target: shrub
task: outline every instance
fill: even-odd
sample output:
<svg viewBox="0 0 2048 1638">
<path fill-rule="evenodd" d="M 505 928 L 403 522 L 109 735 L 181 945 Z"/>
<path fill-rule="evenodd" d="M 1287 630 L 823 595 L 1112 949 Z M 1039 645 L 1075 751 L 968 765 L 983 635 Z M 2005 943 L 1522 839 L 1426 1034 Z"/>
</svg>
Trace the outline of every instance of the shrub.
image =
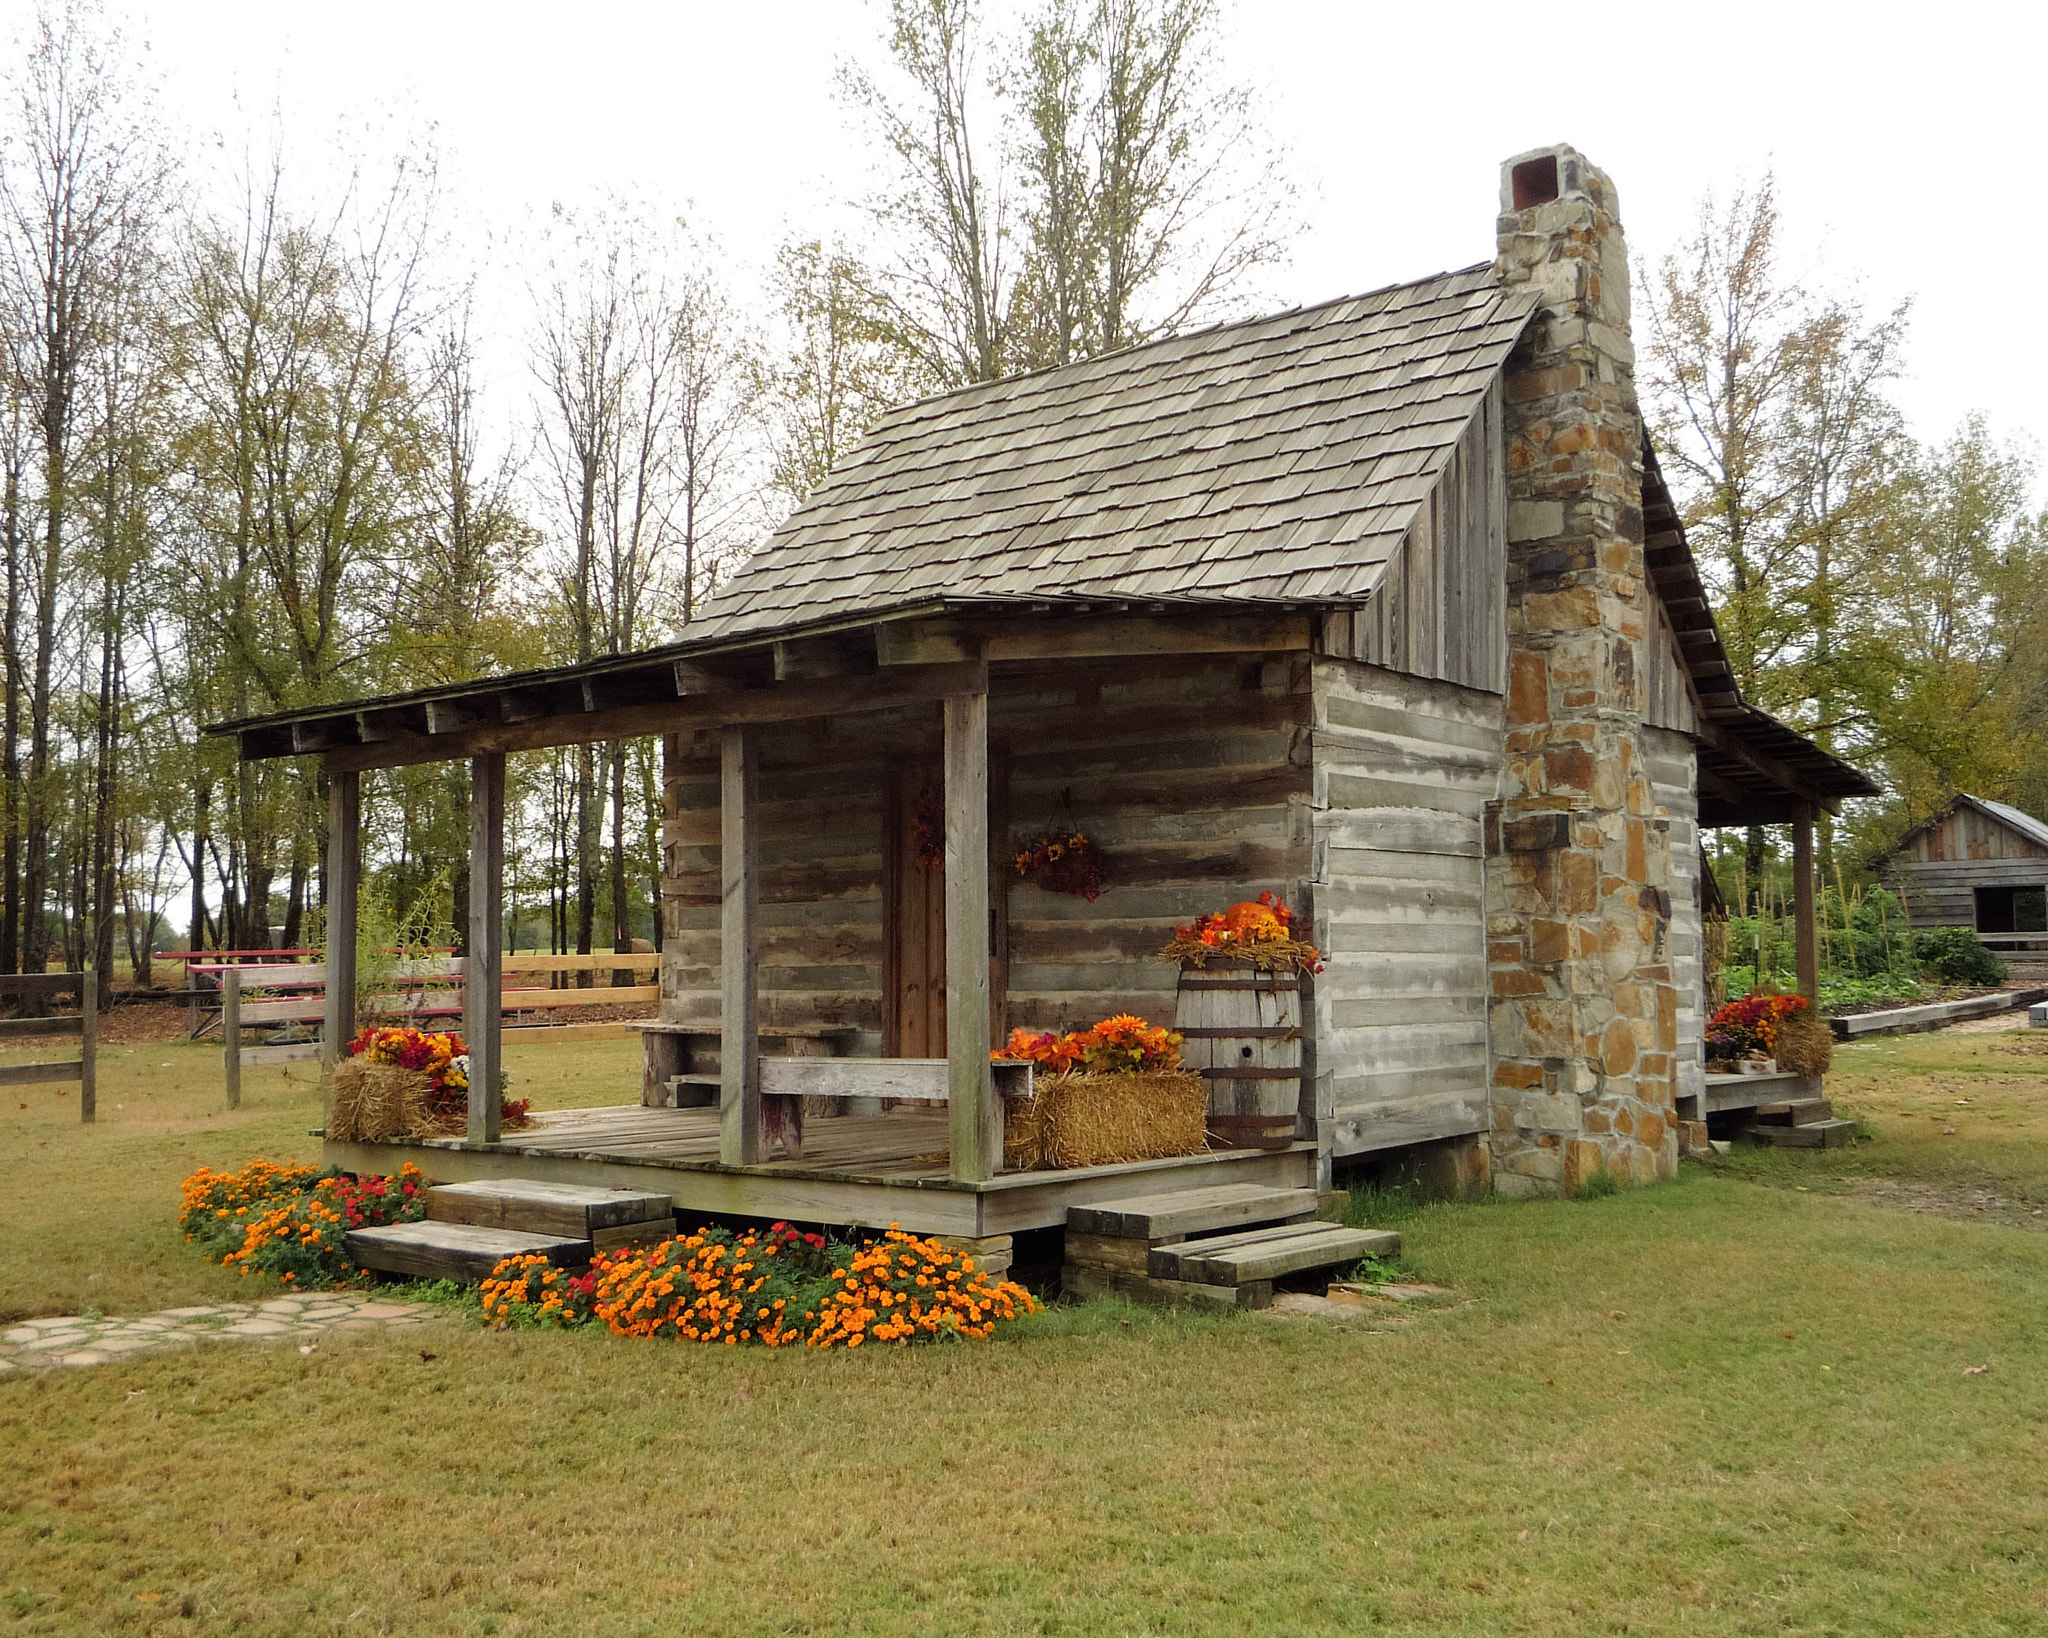
<svg viewBox="0 0 2048 1638">
<path fill-rule="evenodd" d="M 185 1180 L 180 1224 L 208 1257 L 245 1274 L 262 1273 L 301 1287 L 329 1286 L 353 1280 L 363 1272 L 347 1258 L 344 1237 L 349 1229 L 417 1220 L 425 1215 L 427 1179 L 408 1162 L 397 1175 L 356 1177 L 336 1172 L 320 1173 L 310 1166 L 284 1167 L 259 1159 L 237 1173 L 215 1173 L 205 1167 Z"/>
<path fill-rule="evenodd" d="M 1971 986 L 1989 986 L 2004 983 L 2008 972 L 2007 965 L 1979 940 L 1972 929 L 1960 927 L 1937 927 L 1921 931 L 1915 937 L 1915 951 L 1923 971 L 1951 984 Z"/>
</svg>

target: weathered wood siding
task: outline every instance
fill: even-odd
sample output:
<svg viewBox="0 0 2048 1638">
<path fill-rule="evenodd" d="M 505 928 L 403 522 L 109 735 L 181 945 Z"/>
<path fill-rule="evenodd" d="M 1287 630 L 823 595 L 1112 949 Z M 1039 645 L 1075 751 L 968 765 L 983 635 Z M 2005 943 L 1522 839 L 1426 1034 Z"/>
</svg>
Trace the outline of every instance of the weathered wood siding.
<svg viewBox="0 0 2048 1638">
<path fill-rule="evenodd" d="M 1314 934 L 1327 959 L 1316 985 L 1319 1108 L 1327 1111 L 1335 1156 L 1486 1130 L 1488 1123 L 1487 969 L 1483 899 L 1483 809 L 1496 794 L 1502 754 L 1504 702 L 1496 695 L 1344 660 L 1321 659 L 1315 669 Z"/>
<path fill-rule="evenodd" d="M 1949 925 L 1976 928 L 1977 920 L 1976 888 L 1983 887 L 2048 887 L 2048 857 L 1921 861 L 1903 857 L 1893 861 L 1888 872 L 1890 884 L 1903 895 L 1913 924 L 1923 927 Z"/>
<path fill-rule="evenodd" d="M 1640 743 L 1651 780 L 1656 821 L 1663 827 L 1669 862 L 1671 909 L 1668 958 L 1678 998 L 1677 1031 L 1678 1099 L 1704 1096 L 1705 984 L 1696 754 L 1693 742 L 1681 733 L 1645 725 Z"/>
<path fill-rule="evenodd" d="M 1011 841 L 1040 832 L 1069 792 L 1072 820 L 1104 849 L 1107 888 L 1094 903 L 1023 884 L 1007 871 L 1008 1024 L 1069 1028 L 1127 1009 L 1164 1022 L 1172 1017 L 1177 973 L 1155 955 L 1176 923 L 1263 889 L 1300 896 L 1309 869 L 1308 659 L 1290 663 L 1257 663 L 1223 657 L 1070 664 L 1019 682 L 998 677 L 991 694 L 991 740 L 1008 767 Z M 936 707 L 835 719 L 764 733 L 760 752 L 761 1004 L 765 1030 L 854 1029 L 848 1051 L 877 1055 L 883 1046 L 885 769 L 936 762 L 940 728 Z M 719 1016 L 716 739 L 691 734 L 667 745 L 664 890 L 663 1019 L 717 1029 Z"/>
<path fill-rule="evenodd" d="M 1442 472 L 1402 538 L 1371 601 L 1359 611 L 1332 615 L 1324 624 L 1321 651 L 1411 675 L 1448 681 L 1496 693 L 1506 689 L 1505 576 L 1505 475 L 1500 382 L 1497 378 L 1483 397 Z"/>
<path fill-rule="evenodd" d="M 1670 621 L 1660 599 L 1651 597 L 1652 616 L 1645 646 L 1644 717 L 1646 724 L 1687 734 L 1697 733 L 1699 725 L 1698 703 Z"/>
<path fill-rule="evenodd" d="M 1910 836 L 1888 868 L 1889 883 L 1903 895 L 1911 917 L 1917 925 L 1977 926 L 1976 888 L 2048 886 L 2048 848 L 1975 807 L 1960 803 L 1940 820 Z"/>
</svg>

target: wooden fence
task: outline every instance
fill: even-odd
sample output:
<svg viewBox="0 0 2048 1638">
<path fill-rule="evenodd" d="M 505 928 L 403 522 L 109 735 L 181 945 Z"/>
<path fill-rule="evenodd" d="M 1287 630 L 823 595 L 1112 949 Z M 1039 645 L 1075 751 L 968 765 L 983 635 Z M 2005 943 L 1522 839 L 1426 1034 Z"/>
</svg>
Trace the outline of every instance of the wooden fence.
<svg viewBox="0 0 2048 1638">
<path fill-rule="evenodd" d="M 325 1016 L 326 967 L 322 962 L 194 961 L 187 966 L 193 978 L 195 1040 L 218 1022 L 225 1050 L 238 1044 L 246 1028 L 320 1024 Z M 417 1025 L 431 1020 L 460 1019 L 463 1009 L 464 957 L 438 956 L 398 963 L 391 990 L 370 998 L 364 1015 Z M 657 983 L 554 988 L 549 984 L 500 984 L 502 1015 L 545 1014 L 596 1006 L 645 1005 L 661 998 Z M 589 954 L 507 954 L 500 958 L 503 974 L 535 976 L 658 971 L 660 955 L 652 952 L 597 952 Z M 318 1057 L 319 1040 L 229 1050 L 231 1105 L 238 1091 L 239 1067 Z M 220 1005 L 200 1011 L 200 984 L 207 979 L 219 984 Z"/>
<path fill-rule="evenodd" d="M 52 1015 L 0 1018 L 0 1039 L 34 1036 L 77 1035 L 80 1039 L 79 1059 L 0 1066 L 0 1086 L 77 1080 L 80 1088 L 81 1122 L 90 1123 L 96 1120 L 97 974 L 88 969 L 82 972 L 0 975 L 0 997 L 52 998 L 68 992 L 78 994 L 81 1008 L 76 1015 Z"/>
</svg>

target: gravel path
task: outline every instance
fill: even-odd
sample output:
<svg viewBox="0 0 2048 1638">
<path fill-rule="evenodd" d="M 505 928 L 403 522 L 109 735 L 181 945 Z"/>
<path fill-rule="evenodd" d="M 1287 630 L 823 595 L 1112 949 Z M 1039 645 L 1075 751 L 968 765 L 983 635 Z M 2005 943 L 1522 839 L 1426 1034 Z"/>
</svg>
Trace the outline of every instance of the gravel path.
<svg viewBox="0 0 2048 1638">
<path fill-rule="evenodd" d="M 255 1303 L 181 1307 L 127 1319 L 89 1314 L 35 1319 L 0 1331 L 0 1376 L 20 1370 L 105 1364 L 141 1351 L 185 1346 L 211 1340 L 294 1340 L 307 1352 L 329 1330 L 403 1329 L 419 1325 L 436 1312 L 429 1304 L 381 1302 L 372 1295 L 354 1292 L 318 1292 Z"/>
</svg>

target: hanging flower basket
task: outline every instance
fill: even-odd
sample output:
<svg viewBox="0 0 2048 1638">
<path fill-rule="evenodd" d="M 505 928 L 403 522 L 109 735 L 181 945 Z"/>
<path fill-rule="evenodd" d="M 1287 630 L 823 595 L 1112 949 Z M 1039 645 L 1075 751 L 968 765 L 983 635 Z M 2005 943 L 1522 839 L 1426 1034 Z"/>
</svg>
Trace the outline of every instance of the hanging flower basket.
<svg viewBox="0 0 2048 1638">
<path fill-rule="evenodd" d="M 1021 845 L 1015 856 L 1016 869 L 1023 879 L 1047 891 L 1063 893 L 1095 901 L 1105 884 L 1101 849 L 1075 823 L 1072 816 L 1071 789 L 1063 790 L 1051 819 L 1039 835 Z"/>
<path fill-rule="evenodd" d="M 1196 970 L 1218 961 L 1248 962 L 1260 972 L 1322 972 L 1320 951 L 1294 936 L 1292 911 L 1268 890 L 1255 901 L 1244 901 L 1175 929 L 1175 937 L 1159 954 L 1188 970 Z"/>
</svg>

